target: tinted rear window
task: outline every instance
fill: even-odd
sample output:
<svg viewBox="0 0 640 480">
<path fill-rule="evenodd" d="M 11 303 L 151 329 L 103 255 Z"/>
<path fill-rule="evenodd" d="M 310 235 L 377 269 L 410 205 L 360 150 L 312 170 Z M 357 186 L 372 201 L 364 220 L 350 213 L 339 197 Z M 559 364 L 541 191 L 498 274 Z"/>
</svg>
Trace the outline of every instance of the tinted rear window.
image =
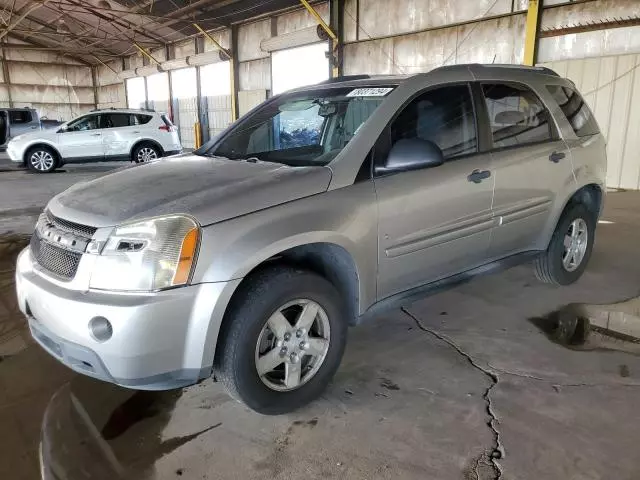
<svg viewBox="0 0 640 480">
<path fill-rule="evenodd" d="M 596 120 L 587 104 L 578 92 L 571 88 L 554 85 L 548 85 L 547 89 L 554 98 L 567 118 L 577 136 L 582 137 L 593 135 L 600 133 Z"/>
<path fill-rule="evenodd" d="M 482 86 L 491 127 L 494 147 L 499 148 L 518 146 L 545 141 L 551 141 L 553 138 L 549 120 L 550 116 L 545 107 L 534 92 L 522 85 L 497 84 L 483 84 Z"/>
<path fill-rule="evenodd" d="M 13 124 L 19 124 L 28 123 L 32 121 L 32 116 L 30 110 L 10 110 L 9 113 L 10 122 Z"/>
<path fill-rule="evenodd" d="M 149 123 L 153 116 L 141 114 L 136 114 L 134 115 L 133 116 L 133 121 L 132 125 L 137 125 L 137 124 L 141 125 Z"/>
</svg>

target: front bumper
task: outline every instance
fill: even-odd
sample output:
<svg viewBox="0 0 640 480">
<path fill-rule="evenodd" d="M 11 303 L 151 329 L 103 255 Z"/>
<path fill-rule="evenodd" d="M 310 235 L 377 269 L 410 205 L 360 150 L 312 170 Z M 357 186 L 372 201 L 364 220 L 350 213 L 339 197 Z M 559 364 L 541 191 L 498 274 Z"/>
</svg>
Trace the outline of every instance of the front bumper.
<svg viewBox="0 0 640 480">
<path fill-rule="evenodd" d="M 43 348 L 60 361 L 77 372 L 126 387 L 150 390 L 164 390 L 193 384 L 211 374 L 215 345 L 226 305 L 239 281 L 201 284 L 148 294 L 127 294 L 87 290 L 71 290 L 62 282 L 47 276 L 32 259 L 28 247 L 18 257 L 16 272 L 16 285 L 19 308 L 27 316 L 33 337 Z M 92 337 L 88 324 L 94 317 L 104 317 L 112 324 L 113 335 L 108 340 L 101 342 Z"/>
<path fill-rule="evenodd" d="M 23 159 L 24 152 L 16 147 L 16 145 L 11 142 L 9 142 L 6 147 L 6 151 L 9 157 L 12 162 L 20 163 L 23 162 L 24 158 Z"/>
</svg>

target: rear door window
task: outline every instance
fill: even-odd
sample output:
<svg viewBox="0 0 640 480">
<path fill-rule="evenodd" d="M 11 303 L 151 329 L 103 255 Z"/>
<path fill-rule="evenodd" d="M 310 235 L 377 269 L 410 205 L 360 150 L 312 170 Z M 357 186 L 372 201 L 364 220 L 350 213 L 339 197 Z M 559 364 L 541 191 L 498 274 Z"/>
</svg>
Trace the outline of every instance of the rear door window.
<svg viewBox="0 0 640 480">
<path fill-rule="evenodd" d="M 501 148 L 519 146 L 534 143 L 549 141 L 553 139 L 549 113 L 535 93 L 523 85 L 497 84 L 483 84 L 482 89 L 489 119 L 494 148 Z"/>
<path fill-rule="evenodd" d="M 23 124 L 28 123 L 32 121 L 32 116 L 31 111 L 27 110 L 10 110 L 9 115 L 10 123 L 15 125 L 16 124 Z"/>
<path fill-rule="evenodd" d="M 126 127 L 130 126 L 130 115 L 125 113 L 111 113 L 107 114 L 101 114 L 101 128 L 113 128 Z"/>
<path fill-rule="evenodd" d="M 600 133 L 598 125 L 592 112 L 587 104 L 579 93 L 571 88 L 555 85 L 548 85 L 546 88 L 556 101 L 578 137 L 583 137 L 593 135 Z"/>
</svg>

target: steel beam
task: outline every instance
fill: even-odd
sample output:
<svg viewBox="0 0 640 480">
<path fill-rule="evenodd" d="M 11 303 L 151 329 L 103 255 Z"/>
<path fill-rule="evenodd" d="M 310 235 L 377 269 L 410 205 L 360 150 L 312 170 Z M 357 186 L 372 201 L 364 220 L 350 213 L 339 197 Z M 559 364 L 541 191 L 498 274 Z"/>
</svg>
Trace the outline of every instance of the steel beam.
<svg viewBox="0 0 640 480">
<path fill-rule="evenodd" d="M 134 47 L 138 50 L 146 57 L 157 65 L 160 65 L 161 62 L 156 59 L 150 52 L 148 52 L 142 47 L 135 42 L 133 42 Z"/>
<path fill-rule="evenodd" d="M 221 52 L 230 60 L 231 56 L 229 52 L 206 31 L 200 27 L 197 23 L 193 23 L 193 26 L 200 32 L 215 45 L 217 49 Z"/>
<path fill-rule="evenodd" d="M 96 65 L 91 67 L 92 79 L 93 91 L 94 101 L 94 105 L 97 110 L 99 102 L 98 95 L 97 74 L 97 69 Z"/>
<path fill-rule="evenodd" d="M 5 50 L 4 49 L 4 45 L 2 44 L 1 52 L 2 56 L 3 83 L 7 85 L 7 90 L 9 103 L 9 107 L 12 108 L 14 107 L 12 98 L 11 87 L 10 74 L 6 58 Z"/>
<path fill-rule="evenodd" d="M 536 59 L 541 15 L 543 8 L 542 6 L 543 0 L 529 0 L 526 20 L 525 39 L 525 44 L 523 64 L 528 65 L 535 65 Z"/>
<path fill-rule="evenodd" d="M 7 34 L 21 23 L 29 14 L 38 9 L 46 5 L 50 0 L 42 0 L 42 1 L 31 6 L 19 14 L 19 16 L 14 22 L 9 24 L 0 34 L 0 39 L 4 38 Z"/>
<path fill-rule="evenodd" d="M 340 40 L 338 36 L 330 26 L 325 22 L 317 11 L 311 6 L 307 0 L 300 0 L 300 2 L 305 8 L 314 18 L 316 22 L 327 34 L 331 41 L 331 76 L 334 78 L 339 76 L 339 58 Z M 333 5 L 333 0 L 330 5 Z"/>
<path fill-rule="evenodd" d="M 343 51 L 344 29 L 344 16 L 345 0 L 330 0 L 329 6 L 330 10 L 331 28 L 337 33 L 338 39 L 331 41 L 332 53 L 332 62 L 331 69 L 332 77 L 338 77 L 343 75 Z"/>
<path fill-rule="evenodd" d="M 232 25 L 231 30 L 231 55 L 230 59 L 231 91 L 231 111 L 232 121 L 236 121 L 239 117 L 239 103 L 238 99 L 239 77 L 239 63 L 237 59 L 238 45 L 238 37 L 239 25 Z"/>
<path fill-rule="evenodd" d="M 541 31 L 539 37 L 540 38 L 546 38 L 565 35 L 610 29 L 638 26 L 640 25 L 640 17 L 632 18 L 626 18 L 589 22 L 580 25 L 580 23 Z"/>
</svg>

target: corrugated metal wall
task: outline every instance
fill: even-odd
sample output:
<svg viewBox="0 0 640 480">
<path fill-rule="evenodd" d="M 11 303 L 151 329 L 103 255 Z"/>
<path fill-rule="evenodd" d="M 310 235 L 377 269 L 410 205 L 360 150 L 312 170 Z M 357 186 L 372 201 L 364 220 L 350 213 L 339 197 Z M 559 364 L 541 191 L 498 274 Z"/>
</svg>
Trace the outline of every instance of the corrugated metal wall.
<svg viewBox="0 0 640 480">
<path fill-rule="evenodd" d="M 10 87 L 5 84 L 0 86 L 0 106 L 10 106 L 10 96 L 14 106 L 29 106 L 38 110 L 40 116 L 61 120 L 68 120 L 93 108 L 95 104 L 91 68 L 73 61 L 63 56 L 44 51 L 36 51 L 9 49 L 5 50 L 6 57 L 2 61 L 6 61 L 11 83 Z"/>
<path fill-rule="evenodd" d="M 569 78 L 574 82 L 594 112 L 602 132 L 607 140 L 608 169 L 607 174 L 607 186 L 615 188 L 640 189 L 640 107 L 640 54 L 549 62 L 544 64 L 558 72 L 562 76 Z"/>
</svg>

